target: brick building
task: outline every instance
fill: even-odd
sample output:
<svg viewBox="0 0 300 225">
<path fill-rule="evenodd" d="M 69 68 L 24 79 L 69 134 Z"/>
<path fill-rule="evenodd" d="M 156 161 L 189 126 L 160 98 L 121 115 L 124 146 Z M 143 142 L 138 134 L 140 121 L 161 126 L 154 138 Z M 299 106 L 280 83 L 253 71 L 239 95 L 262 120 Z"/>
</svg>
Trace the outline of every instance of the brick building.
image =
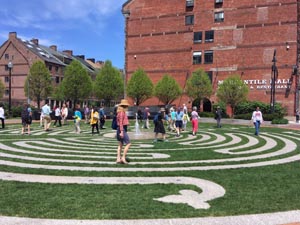
<svg viewBox="0 0 300 225">
<path fill-rule="evenodd" d="M 53 45 L 49 47 L 39 44 L 39 39 L 33 39 L 29 41 L 18 38 L 16 32 L 10 32 L 8 36 L 8 40 L 0 46 L 0 77 L 5 85 L 5 93 L 3 99 L 4 101 L 8 101 L 9 95 L 9 70 L 8 63 L 12 62 L 13 66 L 11 72 L 11 95 L 12 105 L 16 105 L 30 100 L 26 98 L 24 91 L 24 85 L 31 66 L 35 61 L 39 60 L 43 61 L 49 70 L 52 77 L 53 86 L 59 85 L 63 78 L 64 72 L 64 68 L 74 60 L 78 60 L 89 73 L 92 78 L 94 78 L 98 69 L 101 68 L 101 63 L 95 62 L 95 59 L 85 59 L 85 55 L 73 56 L 73 50 L 58 51 L 57 46 Z M 50 100 L 51 96 L 49 96 Z"/>
<path fill-rule="evenodd" d="M 183 0 L 130 0 L 123 4 L 122 12 L 125 18 L 125 73 L 128 80 L 133 72 L 141 66 L 155 83 L 165 74 L 171 74 L 179 83 L 183 89 L 189 76 L 198 68 L 204 69 L 210 76 L 214 90 L 213 95 L 206 101 L 202 107 L 205 111 L 210 111 L 212 103 L 217 102 L 216 91 L 218 84 L 231 74 L 238 74 L 249 87 L 249 99 L 262 101 L 268 103 L 272 102 L 271 97 L 271 79 L 274 74 L 271 69 L 274 64 L 278 70 L 278 78 L 275 84 L 275 101 L 281 103 L 287 107 L 289 115 L 293 115 L 296 108 L 299 108 L 299 91 L 297 87 L 299 76 L 297 69 L 299 52 L 297 44 L 298 34 L 297 22 L 300 22 L 297 4 L 297 0 Z M 184 95 L 174 103 L 178 105 L 185 103 L 191 107 L 192 103 L 188 97 Z M 147 105 L 158 104 L 158 100 L 153 98 L 143 104 Z M 275 49 L 276 51 L 276 63 L 273 62 Z"/>
</svg>

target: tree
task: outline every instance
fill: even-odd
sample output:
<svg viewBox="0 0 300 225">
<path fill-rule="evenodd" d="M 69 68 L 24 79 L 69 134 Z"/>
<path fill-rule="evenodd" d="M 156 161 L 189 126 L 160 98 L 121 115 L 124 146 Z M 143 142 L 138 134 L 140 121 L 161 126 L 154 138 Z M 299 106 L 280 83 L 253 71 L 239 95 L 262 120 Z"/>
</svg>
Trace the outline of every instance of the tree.
<svg viewBox="0 0 300 225">
<path fill-rule="evenodd" d="M 44 62 L 40 61 L 35 61 L 32 65 L 25 81 L 24 88 L 25 96 L 37 102 L 38 109 L 39 107 L 40 109 L 40 101 L 47 98 L 51 95 L 52 91 L 51 76 L 49 71 Z"/>
<path fill-rule="evenodd" d="M 247 85 L 240 79 L 239 75 L 232 75 L 224 80 L 222 84 L 219 85 L 217 92 L 217 97 L 222 101 L 231 106 L 232 112 L 234 116 L 235 108 L 240 102 L 241 102 L 246 100 L 249 90 Z"/>
<path fill-rule="evenodd" d="M 86 69 L 82 66 L 80 62 L 76 60 L 73 60 L 71 64 L 66 67 L 64 75 L 64 78 L 61 84 L 61 89 L 65 98 L 70 99 L 74 102 L 74 107 L 78 102 L 79 100 L 83 100 L 89 97 L 92 91 L 92 81 Z"/>
<path fill-rule="evenodd" d="M 2 80 L 0 80 L 0 99 L 2 99 L 5 91 L 5 86 Z"/>
<path fill-rule="evenodd" d="M 139 69 L 135 71 L 128 82 L 127 87 L 127 95 L 132 98 L 135 102 L 137 106 L 138 106 L 149 98 L 152 97 L 153 91 L 153 84 L 151 80 L 147 75 L 145 71 L 141 68 L 139 68 Z"/>
<path fill-rule="evenodd" d="M 121 97 L 124 91 L 124 85 L 122 77 L 120 72 L 117 68 L 113 67 L 111 61 L 107 60 L 97 75 L 94 84 L 94 93 L 96 97 L 100 99 L 104 99 L 105 103 L 109 104 L 111 100 L 114 100 Z"/>
<path fill-rule="evenodd" d="M 180 86 L 176 81 L 174 78 L 167 74 L 165 74 L 157 83 L 154 89 L 154 94 L 160 101 L 164 103 L 164 105 L 168 105 L 172 103 L 174 101 L 182 94 L 182 90 Z"/>
<path fill-rule="evenodd" d="M 209 77 L 205 71 L 201 69 L 199 69 L 194 72 L 193 72 L 191 77 L 187 80 L 186 91 L 187 95 L 193 99 L 193 100 L 198 99 L 200 100 L 199 105 L 201 105 L 201 102 L 206 98 L 210 98 L 210 97 L 212 93 L 212 86 L 211 81 Z"/>
</svg>

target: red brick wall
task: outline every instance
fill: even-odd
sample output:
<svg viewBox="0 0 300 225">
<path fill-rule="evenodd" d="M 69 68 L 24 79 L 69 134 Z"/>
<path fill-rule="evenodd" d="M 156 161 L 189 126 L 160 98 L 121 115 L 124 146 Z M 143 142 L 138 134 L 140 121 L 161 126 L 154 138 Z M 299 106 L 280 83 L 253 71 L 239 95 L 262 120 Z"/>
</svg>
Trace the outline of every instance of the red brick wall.
<svg viewBox="0 0 300 225">
<path fill-rule="evenodd" d="M 130 16 L 127 23 L 126 68 L 127 79 L 139 67 L 143 67 L 155 84 L 165 73 L 172 75 L 183 88 L 186 81 L 186 74 L 191 72 L 198 68 L 202 68 L 207 71 L 213 71 L 213 88 L 217 88 L 218 81 L 223 80 L 231 74 L 240 74 L 243 80 L 264 80 L 268 83 L 271 77 L 271 68 L 274 48 L 277 52 L 277 64 L 279 71 L 279 83 L 291 78 L 292 66 L 296 64 L 297 48 L 297 6 L 295 0 L 274 1 L 266 0 L 239 0 L 224 1 L 222 9 L 214 9 L 214 1 L 196 0 L 192 11 L 186 12 L 185 1 L 180 0 L 166 1 L 156 0 L 152 1 L 140 0 L 133 0 L 123 8 L 130 11 Z M 291 92 L 287 93 L 285 87 L 280 83 L 275 95 L 276 102 L 280 102 L 287 107 L 290 115 L 294 114 L 295 100 L 295 79 L 293 79 Z M 250 85 L 249 99 L 270 102 L 270 89 L 255 85 Z M 214 60 L 212 64 L 193 65 L 192 58 L 193 51 L 202 51 L 203 56 L 205 50 L 214 50 Z M 204 33 L 209 30 L 214 30 L 214 43 L 204 43 Z M 203 41 L 199 44 L 193 44 L 193 32 L 203 31 Z M 224 11 L 224 22 L 214 23 L 214 15 L 215 11 Z M 194 14 L 194 25 L 185 26 L 185 16 Z M 186 97 L 177 100 L 177 105 L 190 100 Z M 153 99 L 146 104 L 157 104 L 158 100 Z M 217 102 L 214 90 L 211 101 Z M 286 43 L 290 44 L 290 50 L 286 51 Z"/>
</svg>

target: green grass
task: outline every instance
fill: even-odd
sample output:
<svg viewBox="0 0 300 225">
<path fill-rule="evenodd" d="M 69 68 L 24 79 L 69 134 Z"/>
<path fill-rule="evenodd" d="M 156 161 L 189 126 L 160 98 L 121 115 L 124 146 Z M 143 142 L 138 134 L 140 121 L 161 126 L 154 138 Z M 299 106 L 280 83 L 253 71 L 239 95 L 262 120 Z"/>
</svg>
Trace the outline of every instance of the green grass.
<svg viewBox="0 0 300 225">
<path fill-rule="evenodd" d="M 163 172 L 87 171 L 75 171 L 25 168 L 10 166 L 0 165 L 0 171 L 31 174 L 67 176 L 106 177 L 171 177 L 176 176 L 200 178 L 214 182 L 222 186 L 227 191 L 223 197 L 210 201 L 211 208 L 206 210 L 202 209 L 196 209 L 184 204 L 170 204 L 154 201 L 153 198 L 157 198 L 178 193 L 181 189 L 188 189 L 202 192 L 196 186 L 190 185 L 160 184 L 143 185 L 137 184 L 132 185 L 58 184 L 29 183 L 10 181 L 0 181 L 0 215 L 40 218 L 73 219 L 134 219 L 177 218 L 240 215 L 244 214 L 265 213 L 300 209 L 300 162 L 293 162 L 287 164 L 248 168 L 200 171 L 196 170 L 184 171 Z M 216 149 L 213 145 L 207 145 L 206 148 L 186 149 L 191 146 L 180 145 L 171 135 L 168 143 L 158 143 L 145 151 L 138 148 L 129 150 L 131 155 L 142 152 L 153 152 L 171 155 L 169 159 L 136 159 L 129 157 L 132 162 L 171 161 L 181 161 L 234 158 L 240 156 L 225 155 L 212 151 Z M 238 162 L 205 164 L 205 163 L 174 165 L 117 165 L 43 162 L 21 159 L 0 157 L 0 160 L 6 160 L 18 162 L 49 165 L 84 166 L 99 168 L 103 167 L 114 168 L 123 168 L 130 167 L 143 168 L 147 167 L 156 168 L 201 166 L 206 165 L 221 165 L 247 163 L 248 161 Z M 46 134 L 38 136 L 22 136 L 15 134 L 9 134 L 10 129 L 19 127 L 7 125 L 8 129 L 2 134 L 0 143 L 13 147 L 18 147 L 13 143 L 17 140 L 43 140 L 47 142 L 46 138 L 55 138 L 61 140 L 70 137 L 76 137 L 81 140 L 90 140 L 91 134 L 82 134 L 78 136 L 74 134 L 64 133 L 53 137 Z M 224 143 L 232 140 L 227 133 L 233 133 L 242 139 L 241 143 L 230 146 L 244 145 L 249 140 L 240 134 L 248 134 L 253 136 L 254 128 L 242 126 L 225 125 L 220 129 L 215 129 L 213 124 L 200 124 L 200 134 L 210 132 L 226 136 Z M 261 128 L 261 134 L 266 133 L 271 134 L 278 144 L 272 149 L 259 154 L 274 152 L 284 147 L 284 142 L 277 138 L 287 131 L 277 128 Z M 50 157 L 25 153 L 14 152 L 15 155 L 57 159 L 66 159 L 97 160 L 92 158 L 80 158 L 87 153 L 71 153 L 80 157 L 67 157 L 64 152 L 59 156 Z M 294 131 L 285 138 L 297 143 L 297 150 L 284 156 L 277 156 L 269 159 L 278 159 L 299 154 L 299 142 L 296 138 L 300 137 L 299 131 Z M 110 140 L 110 146 L 103 148 L 110 152 L 116 152 L 117 141 Z M 236 152 L 262 147 L 266 141 L 258 136 L 259 143 L 253 147 L 243 149 Z M 133 141 L 133 146 L 141 144 L 152 144 L 152 140 Z M 53 151 L 42 150 L 43 153 L 60 153 L 54 149 L 64 149 L 64 146 L 54 148 Z M 102 149 L 104 143 L 99 141 L 95 150 Z M 83 131 L 90 131 L 90 126 L 82 125 Z M 71 125 L 56 129 L 72 129 Z M 0 150 L 0 153 L 12 153 L 6 150 Z M 102 160 L 115 162 L 115 158 Z M 32 130 L 39 130 L 35 123 Z M 47 147 L 36 143 L 32 146 Z M 70 142 L 69 149 L 76 144 Z M 258 159 L 250 162 L 266 161 Z M 107 129 L 101 132 L 103 133 L 111 131 Z M 166 151 L 166 149 L 174 149 L 174 151 Z M 242 156 L 257 155 L 255 154 L 248 154 Z M 213 135 L 210 140 L 216 140 Z M 31 149 L 38 153 L 38 149 Z"/>
</svg>

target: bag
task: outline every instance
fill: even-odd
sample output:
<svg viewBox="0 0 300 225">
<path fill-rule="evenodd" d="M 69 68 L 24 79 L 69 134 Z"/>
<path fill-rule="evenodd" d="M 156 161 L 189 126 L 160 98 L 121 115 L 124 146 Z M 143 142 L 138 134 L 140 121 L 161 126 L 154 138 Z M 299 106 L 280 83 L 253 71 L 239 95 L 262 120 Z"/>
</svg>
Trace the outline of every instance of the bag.
<svg viewBox="0 0 300 225">
<path fill-rule="evenodd" d="M 111 126 L 113 130 L 117 130 L 118 125 L 117 124 L 117 118 L 118 117 L 114 116 L 112 121 L 112 125 Z"/>
<path fill-rule="evenodd" d="M 154 124 L 158 122 L 158 114 L 155 115 L 153 120 Z"/>
</svg>

